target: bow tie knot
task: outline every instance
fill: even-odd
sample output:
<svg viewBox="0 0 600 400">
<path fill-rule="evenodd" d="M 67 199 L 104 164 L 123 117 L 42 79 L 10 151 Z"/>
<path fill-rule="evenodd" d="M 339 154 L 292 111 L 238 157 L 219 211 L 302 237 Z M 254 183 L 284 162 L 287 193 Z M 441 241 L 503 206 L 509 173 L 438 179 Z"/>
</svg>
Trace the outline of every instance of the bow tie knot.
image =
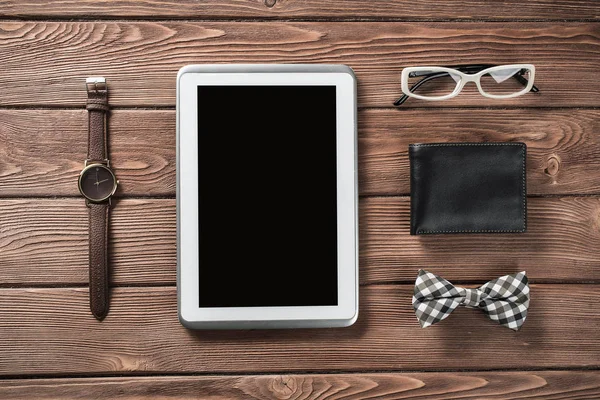
<svg viewBox="0 0 600 400">
<path fill-rule="evenodd" d="M 470 308 L 478 308 L 483 297 L 486 296 L 482 291 L 476 288 L 475 289 L 463 288 L 457 288 L 459 294 L 462 298 L 460 304 Z"/>
<path fill-rule="evenodd" d="M 445 279 L 424 270 L 420 270 L 415 284 L 414 295 L 412 301 L 414 309 L 421 326 L 425 328 L 446 318 L 460 305 L 470 308 L 479 308 L 491 319 L 502 325 L 517 331 L 525 321 L 530 299 L 528 281 L 525 272 L 510 275 L 506 275 L 488 282 L 480 287 L 473 289 L 457 287 Z"/>
</svg>

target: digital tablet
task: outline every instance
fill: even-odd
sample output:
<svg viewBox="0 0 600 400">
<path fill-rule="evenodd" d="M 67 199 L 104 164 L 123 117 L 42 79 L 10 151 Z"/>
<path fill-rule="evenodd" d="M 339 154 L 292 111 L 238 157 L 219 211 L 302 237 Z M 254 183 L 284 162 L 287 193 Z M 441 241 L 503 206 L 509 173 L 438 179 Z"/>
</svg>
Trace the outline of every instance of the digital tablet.
<svg viewBox="0 0 600 400">
<path fill-rule="evenodd" d="M 178 304 L 180 322 L 186 327 L 197 329 L 332 327 L 353 325 L 358 313 L 358 216 L 356 113 L 356 80 L 351 68 L 341 65 L 192 65 L 180 69 L 177 79 L 177 188 Z"/>
</svg>

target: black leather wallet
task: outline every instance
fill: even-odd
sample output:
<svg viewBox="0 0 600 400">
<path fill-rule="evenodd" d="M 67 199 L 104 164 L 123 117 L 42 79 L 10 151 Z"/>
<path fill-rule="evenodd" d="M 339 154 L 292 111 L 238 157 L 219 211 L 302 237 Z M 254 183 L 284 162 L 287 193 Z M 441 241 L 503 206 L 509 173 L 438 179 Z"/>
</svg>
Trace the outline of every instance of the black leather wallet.
<svg viewBox="0 0 600 400">
<path fill-rule="evenodd" d="M 526 193 L 526 145 L 522 143 L 447 143 L 413 144 L 409 146 L 411 181 L 411 234 L 476 233 L 518 233 L 526 231 L 527 198 Z"/>
</svg>

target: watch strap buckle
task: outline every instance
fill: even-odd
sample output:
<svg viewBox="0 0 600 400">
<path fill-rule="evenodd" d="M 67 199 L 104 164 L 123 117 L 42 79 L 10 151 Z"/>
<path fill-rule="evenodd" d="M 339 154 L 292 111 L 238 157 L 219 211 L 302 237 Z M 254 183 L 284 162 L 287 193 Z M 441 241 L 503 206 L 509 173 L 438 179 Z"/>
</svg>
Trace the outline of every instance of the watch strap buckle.
<svg viewBox="0 0 600 400">
<path fill-rule="evenodd" d="M 86 78 L 86 89 L 88 93 L 94 92 L 98 92 L 102 90 L 107 90 L 106 78 L 102 77 L 88 77 L 90 78 Z"/>
</svg>

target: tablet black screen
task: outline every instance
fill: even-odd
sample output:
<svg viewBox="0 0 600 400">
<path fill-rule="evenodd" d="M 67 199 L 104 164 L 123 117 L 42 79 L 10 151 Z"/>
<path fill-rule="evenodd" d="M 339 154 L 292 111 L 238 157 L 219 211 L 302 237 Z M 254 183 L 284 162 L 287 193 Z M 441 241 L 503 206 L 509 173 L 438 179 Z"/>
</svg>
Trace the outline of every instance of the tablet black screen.
<svg viewBox="0 0 600 400">
<path fill-rule="evenodd" d="M 198 86 L 199 260 L 199 307 L 308 306 L 338 305 L 337 264 L 336 166 L 336 86 Z"/>
</svg>

